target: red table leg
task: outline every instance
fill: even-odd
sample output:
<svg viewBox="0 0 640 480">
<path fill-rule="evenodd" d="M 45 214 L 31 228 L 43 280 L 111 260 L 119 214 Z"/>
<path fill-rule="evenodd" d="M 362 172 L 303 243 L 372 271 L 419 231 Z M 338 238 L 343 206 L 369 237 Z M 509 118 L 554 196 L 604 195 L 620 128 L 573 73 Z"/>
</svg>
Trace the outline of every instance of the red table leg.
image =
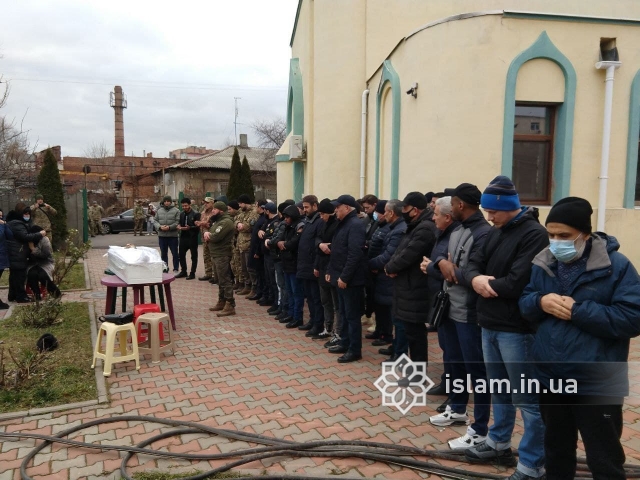
<svg viewBox="0 0 640 480">
<path fill-rule="evenodd" d="M 164 285 L 165 293 L 166 300 L 169 314 L 173 330 L 175 331 L 176 329 L 176 325 L 175 321 L 173 304 L 172 299 L 170 284 L 168 283 Z"/>
<path fill-rule="evenodd" d="M 117 290 L 116 288 L 112 287 L 107 287 L 106 297 L 105 308 L 105 314 L 110 314 L 115 313 L 113 306 L 114 302 L 114 294 L 116 294 Z"/>
<path fill-rule="evenodd" d="M 134 300 L 134 306 L 140 304 L 140 286 L 135 285 L 133 286 Z"/>
</svg>

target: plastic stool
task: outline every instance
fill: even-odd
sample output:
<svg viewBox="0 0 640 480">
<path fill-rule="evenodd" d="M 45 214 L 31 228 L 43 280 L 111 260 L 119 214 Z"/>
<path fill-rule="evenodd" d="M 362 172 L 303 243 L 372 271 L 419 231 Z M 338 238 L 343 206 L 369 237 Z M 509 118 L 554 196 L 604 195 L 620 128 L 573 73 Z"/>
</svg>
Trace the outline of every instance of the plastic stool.
<svg viewBox="0 0 640 480">
<path fill-rule="evenodd" d="M 146 313 L 160 313 L 161 311 L 160 306 L 154 303 L 148 304 L 140 304 L 134 306 L 134 318 L 133 322 L 135 324 L 139 316 Z M 138 344 L 143 343 L 148 337 L 148 329 L 143 332 L 138 328 Z M 163 329 L 162 324 L 159 324 L 159 330 L 160 342 L 164 341 L 164 333 Z"/>
<path fill-rule="evenodd" d="M 102 322 L 97 336 L 91 368 L 95 368 L 96 359 L 102 359 L 104 366 L 104 376 L 109 376 L 111 373 L 111 368 L 113 363 L 135 360 L 136 370 L 140 370 L 138 343 L 136 337 L 136 331 L 133 323 L 128 323 L 120 326 L 110 322 Z M 119 356 L 114 356 L 116 334 L 119 338 Z M 131 336 L 131 349 L 127 348 L 128 332 Z M 106 347 L 102 351 L 102 339 L 106 334 Z"/>
<path fill-rule="evenodd" d="M 151 353 L 152 357 L 152 363 L 160 363 L 160 353 L 170 349 L 174 355 L 173 335 L 169 315 L 165 313 L 146 313 L 138 317 L 137 322 L 138 335 L 140 335 L 141 329 L 143 324 L 147 324 L 149 336 L 145 342 L 141 343 L 138 349 L 141 354 L 147 353 Z M 159 332 L 163 327 L 162 321 L 167 321 L 169 336 L 169 342 L 164 342 L 160 340 Z"/>
</svg>

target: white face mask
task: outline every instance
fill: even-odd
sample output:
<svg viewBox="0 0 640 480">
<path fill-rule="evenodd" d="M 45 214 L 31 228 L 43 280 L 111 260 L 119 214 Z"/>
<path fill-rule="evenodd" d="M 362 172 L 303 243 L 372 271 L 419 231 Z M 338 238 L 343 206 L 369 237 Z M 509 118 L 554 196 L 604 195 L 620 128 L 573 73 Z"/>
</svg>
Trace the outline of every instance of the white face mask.
<svg viewBox="0 0 640 480">
<path fill-rule="evenodd" d="M 373 214 L 373 218 L 376 222 L 377 221 L 379 217 L 377 212 L 374 212 Z"/>
</svg>

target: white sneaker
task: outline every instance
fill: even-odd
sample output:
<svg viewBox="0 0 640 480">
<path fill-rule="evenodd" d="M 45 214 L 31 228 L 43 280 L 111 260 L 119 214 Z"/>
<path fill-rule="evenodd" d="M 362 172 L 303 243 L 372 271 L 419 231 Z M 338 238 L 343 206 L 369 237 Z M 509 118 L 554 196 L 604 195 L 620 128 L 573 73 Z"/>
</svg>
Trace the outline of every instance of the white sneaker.
<svg viewBox="0 0 640 480">
<path fill-rule="evenodd" d="M 473 428 L 467 427 L 467 432 L 464 436 L 457 438 L 448 442 L 450 449 L 455 450 L 463 450 L 474 447 L 486 441 L 486 436 L 482 436 L 477 434 Z"/>
<path fill-rule="evenodd" d="M 374 322 L 373 321 L 372 325 L 367 328 L 367 331 L 372 333 L 375 332 L 376 328 L 376 323 Z"/>
<path fill-rule="evenodd" d="M 431 416 L 429 420 L 431 424 L 438 426 L 448 426 L 456 424 L 458 425 L 462 424 L 467 425 L 469 424 L 470 420 L 466 412 L 462 414 L 454 413 L 452 410 L 450 405 L 448 405 L 443 413 L 433 416 Z"/>
</svg>

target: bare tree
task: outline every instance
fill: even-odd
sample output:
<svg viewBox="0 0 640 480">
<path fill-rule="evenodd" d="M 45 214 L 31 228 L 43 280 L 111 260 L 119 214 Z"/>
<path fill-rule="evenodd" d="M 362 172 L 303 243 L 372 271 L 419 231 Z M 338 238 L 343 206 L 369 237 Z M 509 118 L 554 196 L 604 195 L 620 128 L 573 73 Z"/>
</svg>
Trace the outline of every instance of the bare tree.
<svg viewBox="0 0 640 480">
<path fill-rule="evenodd" d="M 113 151 L 107 148 L 104 142 L 92 142 L 83 152 L 83 156 L 88 158 L 97 159 L 103 159 L 109 157 L 113 157 Z"/>
<path fill-rule="evenodd" d="M 285 141 L 287 136 L 287 125 L 285 120 L 279 117 L 268 120 L 259 120 L 253 123 L 251 126 L 257 136 L 257 146 L 266 150 L 260 163 L 262 170 L 267 177 L 271 178 L 275 178 L 276 174 L 276 163 L 275 158 L 276 154 Z"/>
</svg>

